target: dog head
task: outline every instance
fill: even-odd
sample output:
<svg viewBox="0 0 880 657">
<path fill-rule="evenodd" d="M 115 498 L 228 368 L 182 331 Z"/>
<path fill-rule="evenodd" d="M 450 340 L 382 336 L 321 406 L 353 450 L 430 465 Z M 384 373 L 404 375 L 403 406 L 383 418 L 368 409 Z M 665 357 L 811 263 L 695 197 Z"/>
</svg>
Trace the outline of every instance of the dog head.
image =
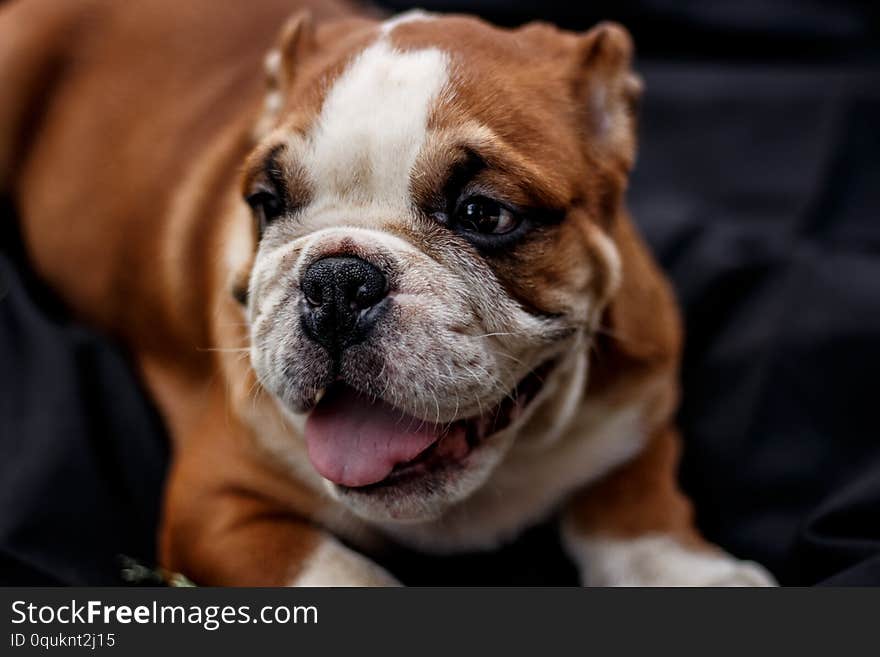
<svg viewBox="0 0 880 657">
<path fill-rule="evenodd" d="M 380 24 L 360 19 L 314 27 L 307 16 L 293 17 L 268 61 L 270 91 L 258 130 L 259 142 L 244 167 L 243 196 L 250 208 L 257 238 L 246 297 L 251 364 L 260 384 L 303 432 L 309 459 L 335 496 L 361 516 L 375 520 L 422 520 L 438 516 L 485 484 L 538 405 L 547 402 L 547 383 L 586 353 L 591 335 L 620 280 L 620 260 L 611 232 L 634 155 L 634 106 L 641 86 L 630 70 L 631 42 L 623 28 L 605 23 L 582 35 L 539 24 L 504 31 L 472 18 L 412 14 Z"/>
</svg>

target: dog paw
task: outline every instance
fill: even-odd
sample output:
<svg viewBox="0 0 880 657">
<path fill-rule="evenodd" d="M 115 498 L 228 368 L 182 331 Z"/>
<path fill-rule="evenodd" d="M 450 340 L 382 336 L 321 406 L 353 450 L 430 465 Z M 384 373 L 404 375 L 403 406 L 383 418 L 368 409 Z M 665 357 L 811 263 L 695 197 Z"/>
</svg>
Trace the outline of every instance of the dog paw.
<svg viewBox="0 0 880 657">
<path fill-rule="evenodd" d="M 290 585 L 297 587 L 396 587 L 402 585 L 384 569 L 366 557 L 345 546 L 335 539 L 327 537 L 304 562 Z"/>
<path fill-rule="evenodd" d="M 699 586 L 740 587 L 770 587 L 777 586 L 777 583 L 771 574 L 761 564 L 751 561 L 738 560 L 725 553 L 716 557 L 719 561 L 726 562 L 727 568 L 721 567 L 716 578 L 703 584 L 695 584 Z"/>
<path fill-rule="evenodd" d="M 585 585 L 595 586 L 700 587 L 763 587 L 776 585 L 774 578 L 767 570 L 755 562 L 739 560 L 718 549 L 709 550 L 686 547 L 672 537 L 664 536 L 653 536 L 633 539 L 588 538 L 577 541 L 576 549 L 578 560 L 582 567 L 582 578 Z"/>
</svg>

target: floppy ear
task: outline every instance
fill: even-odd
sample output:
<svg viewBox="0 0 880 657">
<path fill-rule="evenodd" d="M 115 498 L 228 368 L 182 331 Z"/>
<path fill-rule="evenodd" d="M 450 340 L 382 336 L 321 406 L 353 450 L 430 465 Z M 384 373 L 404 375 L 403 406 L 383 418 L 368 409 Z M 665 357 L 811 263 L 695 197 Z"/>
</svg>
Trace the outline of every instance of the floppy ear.
<svg viewBox="0 0 880 657">
<path fill-rule="evenodd" d="M 315 47 L 315 31 L 311 13 L 307 10 L 302 10 L 290 17 L 280 31 L 276 46 L 266 55 L 265 64 L 267 91 L 263 113 L 256 130 L 257 136 L 261 136 L 269 131 L 283 104 L 284 99 L 293 82 L 298 63 L 307 53 Z"/>
<path fill-rule="evenodd" d="M 586 108 L 586 118 L 591 140 L 600 158 L 614 157 L 627 172 L 632 167 L 635 157 L 637 107 L 642 91 L 642 83 L 640 77 L 632 71 L 633 43 L 628 31 L 620 25 L 612 22 L 602 22 L 579 37 L 578 52 L 579 69 L 576 78 L 576 91 Z"/>
<path fill-rule="evenodd" d="M 300 59 L 315 46 L 315 30 L 311 13 L 307 10 L 303 10 L 290 17 L 280 32 L 277 48 L 279 58 L 276 81 L 281 85 L 289 86 L 293 79 L 295 71 Z"/>
</svg>

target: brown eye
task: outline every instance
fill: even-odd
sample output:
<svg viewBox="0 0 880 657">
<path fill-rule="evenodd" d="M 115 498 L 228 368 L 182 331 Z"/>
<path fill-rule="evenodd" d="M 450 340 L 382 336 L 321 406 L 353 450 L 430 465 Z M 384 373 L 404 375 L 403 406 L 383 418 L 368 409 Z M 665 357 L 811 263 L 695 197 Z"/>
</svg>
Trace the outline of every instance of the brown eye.
<svg viewBox="0 0 880 657">
<path fill-rule="evenodd" d="M 247 196 L 245 200 L 251 208 L 257 222 L 258 230 L 258 234 L 262 235 L 266 227 L 274 220 L 284 213 L 284 208 L 283 204 L 276 194 L 268 190 L 259 190 Z"/>
<path fill-rule="evenodd" d="M 488 198 L 479 196 L 466 199 L 460 203 L 455 215 L 455 222 L 460 229 L 480 233 L 486 235 L 500 235 L 511 232 L 519 225 L 519 219 L 514 213 L 499 203 Z"/>
</svg>

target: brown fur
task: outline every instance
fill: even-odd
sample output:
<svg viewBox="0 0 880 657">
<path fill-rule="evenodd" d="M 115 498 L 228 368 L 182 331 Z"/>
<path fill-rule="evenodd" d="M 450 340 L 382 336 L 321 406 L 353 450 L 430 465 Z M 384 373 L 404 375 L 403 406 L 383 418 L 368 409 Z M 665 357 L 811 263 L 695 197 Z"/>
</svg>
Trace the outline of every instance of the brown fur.
<svg viewBox="0 0 880 657">
<path fill-rule="evenodd" d="M 247 330 L 232 320 L 236 303 L 229 292 L 245 283 L 246 270 L 230 282 L 219 261 L 231 189 L 240 190 L 242 170 L 257 170 L 259 156 L 243 162 L 254 144 L 250 130 L 261 114 L 264 91 L 263 59 L 292 10 L 289 0 L 269 0 L 244 6 L 205 0 L 149 2 L 18 0 L 0 8 L 0 66 L 4 91 L 15 89 L 0 110 L 0 172 L 23 217 L 23 231 L 33 266 L 77 315 L 122 340 L 132 352 L 173 436 L 175 448 L 161 541 L 164 564 L 207 584 L 281 584 L 289 581 L 322 537 L 320 516 L 330 501 L 306 489 L 257 446 L 239 415 L 267 408 L 248 365 L 211 349 L 243 346 Z M 558 312 L 560 285 L 609 287 L 601 274 L 581 281 L 569 278 L 594 246 L 588 231 L 601 226 L 619 247 L 623 263 L 623 286 L 606 311 L 589 389 L 624 403 L 645 380 L 661 381 L 649 429 L 655 437 L 640 457 L 575 499 L 573 513 L 581 530 L 631 536 L 664 529 L 695 541 L 689 507 L 674 485 L 677 450 L 671 424 L 681 332 L 671 292 L 629 222 L 621 203 L 634 140 L 631 112 L 639 86 L 629 74 L 630 44 L 624 32 L 608 26 L 579 37 L 539 24 L 508 34 L 500 57 L 497 43 L 487 50 L 473 19 L 461 17 L 443 35 L 430 37 L 468 63 L 460 94 L 460 115 L 451 110 L 432 117 L 432 127 L 456 129 L 462 116 L 478 117 L 502 139 L 508 151 L 491 153 L 507 172 L 494 183 L 567 212 L 565 224 L 537 233 L 513 253 L 498 255 L 492 264 L 510 294 L 544 313 Z M 323 21 L 352 14 L 344 2 L 306 2 L 319 26 L 311 33 L 297 18 L 280 37 L 284 64 L 271 84 L 298 101 L 284 110 L 286 128 L 304 130 L 319 108 L 328 82 L 372 36 L 372 22 L 361 17 L 326 25 Z M 590 116 L 578 99 L 578 71 L 587 65 L 599 68 L 612 79 L 621 118 L 609 132 L 572 140 Z M 394 35 L 398 47 L 417 44 L 431 26 L 413 22 Z M 424 167 L 436 172 L 454 155 L 441 147 Z M 557 54 L 553 59 L 531 57 L 534 45 Z"/>
<path fill-rule="evenodd" d="M 569 516 L 573 529 L 586 535 L 598 535 L 619 538 L 634 538 L 651 534 L 674 535 L 682 544 L 706 549 L 707 546 L 694 527 L 691 504 L 676 485 L 676 474 L 680 449 L 678 436 L 674 430 L 667 429 L 656 432 L 642 452 L 634 459 L 576 497 L 572 502 Z"/>
</svg>

